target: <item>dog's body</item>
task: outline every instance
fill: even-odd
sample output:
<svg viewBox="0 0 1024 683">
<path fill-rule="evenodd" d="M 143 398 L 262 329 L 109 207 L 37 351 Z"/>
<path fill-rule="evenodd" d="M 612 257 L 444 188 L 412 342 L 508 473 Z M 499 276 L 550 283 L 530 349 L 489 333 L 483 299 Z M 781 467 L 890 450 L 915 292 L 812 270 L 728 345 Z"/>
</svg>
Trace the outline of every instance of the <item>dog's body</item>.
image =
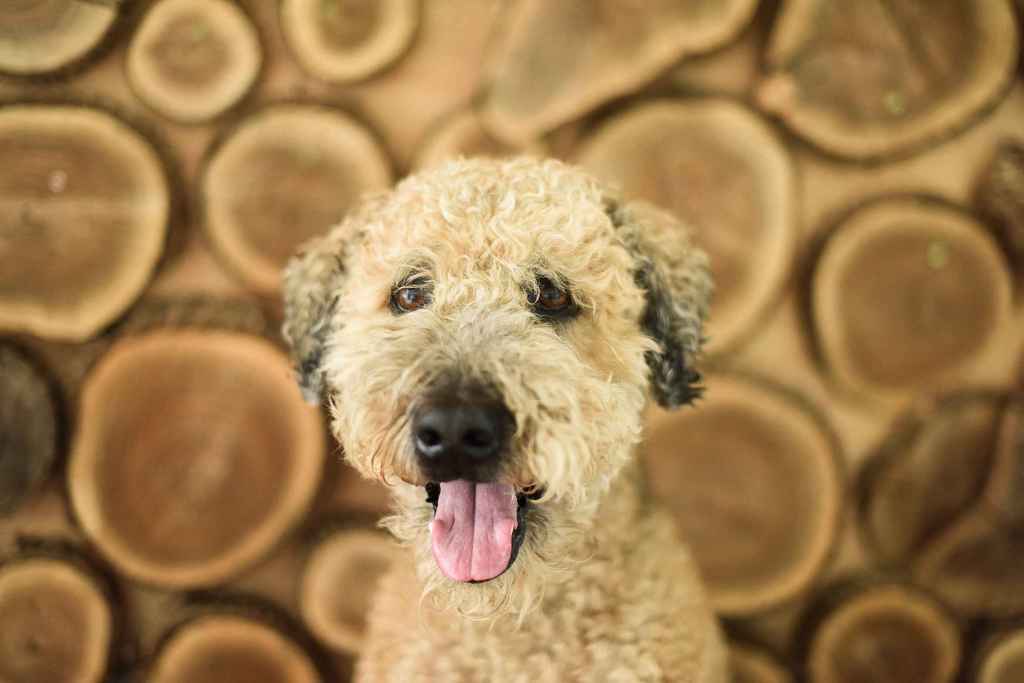
<svg viewBox="0 0 1024 683">
<path fill-rule="evenodd" d="M 695 365 L 710 288 L 705 256 L 690 245 L 685 229 L 667 215 L 645 207 L 623 206 L 589 176 L 557 162 L 458 161 L 405 180 L 390 194 L 368 200 L 332 233 L 309 246 L 286 270 L 286 336 L 293 347 L 303 387 L 314 400 L 325 392 L 332 409 L 332 428 L 354 467 L 393 486 L 396 512 L 386 523 L 409 553 L 383 582 L 369 620 L 368 643 L 358 668 L 359 681 L 680 681 L 724 683 L 726 665 L 718 631 L 689 556 L 678 542 L 670 520 L 644 493 L 635 455 L 647 393 L 669 408 L 689 402 L 697 393 Z"/>
</svg>

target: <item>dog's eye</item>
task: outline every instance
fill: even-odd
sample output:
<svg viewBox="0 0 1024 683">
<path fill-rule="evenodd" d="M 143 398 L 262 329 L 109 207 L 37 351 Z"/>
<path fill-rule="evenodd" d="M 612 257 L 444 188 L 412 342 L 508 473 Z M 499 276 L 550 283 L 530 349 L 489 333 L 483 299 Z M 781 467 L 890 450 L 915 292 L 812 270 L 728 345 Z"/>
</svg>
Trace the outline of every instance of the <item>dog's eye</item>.
<svg viewBox="0 0 1024 683">
<path fill-rule="evenodd" d="M 428 284 L 421 282 L 413 282 L 398 288 L 391 294 L 391 303 L 393 310 L 399 313 L 411 312 L 424 307 L 430 304 L 432 300 L 431 291 Z"/>
<path fill-rule="evenodd" d="M 546 278 L 542 277 L 537 280 L 536 293 L 531 295 L 530 301 L 536 314 L 548 318 L 559 318 L 570 317 L 578 311 L 578 307 L 575 303 L 570 293 Z"/>
</svg>

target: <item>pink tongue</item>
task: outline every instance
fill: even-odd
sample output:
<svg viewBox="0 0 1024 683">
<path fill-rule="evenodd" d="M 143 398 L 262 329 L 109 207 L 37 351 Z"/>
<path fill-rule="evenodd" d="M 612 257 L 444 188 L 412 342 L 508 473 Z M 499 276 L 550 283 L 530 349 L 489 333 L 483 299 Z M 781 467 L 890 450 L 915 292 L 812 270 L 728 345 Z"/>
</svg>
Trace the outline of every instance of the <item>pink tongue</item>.
<svg viewBox="0 0 1024 683">
<path fill-rule="evenodd" d="M 438 566 L 445 575 L 456 581 L 480 581 L 492 579 L 506 569 L 511 558 L 512 534 L 517 525 L 517 503 L 514 489 L 510 484 L 480 483 L 462 480 L 441 483 L 437 508 L 431 527 L 433 553 Z"/>
</svg>

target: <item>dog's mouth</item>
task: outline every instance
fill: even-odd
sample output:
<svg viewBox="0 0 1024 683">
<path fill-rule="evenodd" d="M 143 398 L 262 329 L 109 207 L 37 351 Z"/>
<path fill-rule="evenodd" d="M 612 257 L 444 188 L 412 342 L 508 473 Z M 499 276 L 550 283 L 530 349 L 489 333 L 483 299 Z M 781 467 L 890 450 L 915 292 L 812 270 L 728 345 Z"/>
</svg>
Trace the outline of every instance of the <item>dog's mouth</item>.
<svg viewBox="0 0 1024 683">
<path fill-rule="evenodd" d="M 446 482 L 431 482 L 426 485 L 427 501 L 434 507 L 434 516 L 430 527 L 433 556 L 444 576 L 456 581 L 475 583 L 489 581 L 503 574 L 514 562 L 525 537 L 528 507 L 543 494 L 538 488 L 529 492 L 517 491 L 511 484 L 495 482 L 477 482 L 460 479 Z"/>
</svg>

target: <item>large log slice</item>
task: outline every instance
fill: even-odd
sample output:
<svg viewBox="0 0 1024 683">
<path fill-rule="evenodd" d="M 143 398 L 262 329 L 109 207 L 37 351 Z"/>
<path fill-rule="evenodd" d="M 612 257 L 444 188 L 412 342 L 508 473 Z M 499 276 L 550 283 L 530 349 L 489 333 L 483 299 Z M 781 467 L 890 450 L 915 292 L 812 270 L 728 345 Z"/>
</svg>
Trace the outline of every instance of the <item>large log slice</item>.
<svg viewBox="0 0 1024 683">
<path fill-rule="evenodd" d="M 302 67 L 315 77 L 332 82 L 349 82 L 367 78 L 393 63 L 404 54 L 412 42 L 419 22 L 420 0 L 282 0 L 280 7 L 280 25 L 289 46 Z"/>
<path fill-rule="evenodd" d="M 844 493 L 837 438 L 799 396 L 758 379 L 713 374 L 709 379 L 707 396 L 696 409 L 671 413 L 655 410 L 649 419 L 644 459 L 652 492 L 675 515 L 683 538 L 690 543 L 717 612 L 730 616 L 743 616 L 772 607 L 797 596 L 811 584 L 826 564 L 839 528 Z"/>
<path fill-rule="evenodd" d="M 9 344 L 0 344 L 0 516 L 11 514 L 45 482 L 52 472 L 58 449 L 58 409 L 53 391 L 46 378 L 23 354 Z"/>
<path fill-rule="evenodd" d="M 107 669 L 113 634 L 113 618 L 107 598 L 100 586 L 90 574 L 71 563 L 49 558 L 20 558 L 0 566 L 0 681 L 23 683 L 101 683 Z"/>
<path fill-rule="evenodd" d="M 945 608 L 930 595 L 913 586 L 892 582 L 867 581 L 833 589 L 809 610 L 804 626 L 805 680 L 809 683 L 952 683 L 960 666 L 962 647 L 958 624 Z"/>
<path fill-rule="evenodd" d="M 698 100 L 644 104 L 611 120 L 584 143 L 577 160 L 596 175 L 621 187 L 627 199 L 642 198 L 672 211 L 694 229 L 697 243 L 709 253 L 715 285 L 715 295 L 708 327 L 708 351 L 716 354 L 748 339 L 751 328 L 779 294 L 791 265 L 796 243 L 793 166 L 784 146 L 768 125 L 755 113 L 728 100 Z"/>
<path fill-rule="evenodd" d="M 324 434 L 319 412 L 302 402 L 285 355 L 261 339 L 231 332 L 167 331 L 123 339 L 108 352 L 89 376 L 82 396 L 79 427 L 68 468 L 68 485 L 73 510 L 86 534 L 121 572 L 146 583 L 180 588 L 218 584 L 262 557 L 305 514 L 319 482 L 324 456 Z"/>
<path fill-rule="evenodd" d="M 300 590 L 300 609 L 306 625 L 321 641 L 333 649 L 356 654 L 361 650 L 366 630 L 366 618 L 379 580 L 400 554 L 394 541 L 383 533 L 365 530 L 349 530 L 336 532 L 323 540 L 312 551 L 305 569 Z"/>
<path fill-rule="evenodd" d="M 923 197 L 892 197 L 872 202 L 852 212 L 826 241 L 814 271 L 812 300 L 815 333 L 825 360 L 839 383 L 861 396 L 884 400 L 901 400 L 914 392 L 957 379 L 977 368 L 1002 342 L 1011 322 L 1011 279 L 1006 260 L 991 235 L 969 214 L 950 204 Z"/>
<path fill-rule="evenodd" d="M 23 331 L 46 337 L 78 341 L 91 337 L 121 314 L 143 291 L 163 251 L 171 205 L 169 182 L 157 153 L 138 132 L 105 112 L 79 106 L 11 105 L 0 109 L 0 186 L 0 320 L 0 329 Z"/>
<path fill-rule="evenodd" d="M 753 16 L 755 0 L 665 0 L 647 1 L 597 0 L 585 2 L 549 2 L 545 0 L 524 0 L 513 4 L 502 26 L 503 35 L 489 59 L 490 83 L 481 111 L 486 124 L 501 138 L 522 143 L 580 116 L 608 100 L 638 88 L 684 56 L 710 51 L 734 38 Z"/>
<path fill-rule="evenodd" d="M 908 152 L 962 129 L 1001 96 L 1012 82 L 1018 57 L 1018 28 L 1009 0 L 859 0 L 853 3 L 830 0 L 786 0 L 772 33 L 766 57 L 769 74 L 759 88 L 757 100 L 797 134 L 828 153 L 850 159 L 869 160 Z"/>
<path fill-rule="evenodd" d="M 37 76 L 66 70 L 87 61 L 108 36 L 118 17 L 118 2 L 97 2 L 93 0 L 5 0 L 0 5 L 0 73 L 17 76 Z"/>
<path fill-rule="evenodd" d="M 301 243 L 332 228 L 364 193 L 384 189 L 393 182 L 388 158 L 367 129 L 340 111 L 321 106 L 275 105 L 247 118 L 214 150 L 203 173 L 200 189 L 203 215 L 208 236 L 227 265 L 249 286 L 261 294 L 275 296 L 280 288 L 281 269 Z"/>
<path fill-rule="evenodd" d="M 148 672 L 147 683 L 226 683 L 230 682 L 303 683 L 320 683 L 321 677 L 312 658 L 298 643 L 271 625 L 242 615 L 227 613 L 203 615 L 180 626 L 165 640 Z"/>
<path fill-rule="evenodd" d="M 133 90 L 153 109 L 171 119 L 185 123 L 196 123 L 211 119 L 237 103 L 252 87 L 259 72 L 262 57 L 258 37 L 252 23 L 234 3 L 226 0 L 163 0 L 150 8 L 133 37 L 126 56 L 126 73 Z"/>
<path fill-rule="evenodd" d="M 486 130 L 475 112 L 467 110 L 458 112 L 442 120 L 429 134 L 417 152 L 413 165 L 417 169 L 431 167 L 452 158 L 479 156 L 499 158 L 525 154 L 537 157 L 547 156 L 545 144 L 537 140 L 520 145 L 509 145 L 497 139 Z"/>
</svg>

